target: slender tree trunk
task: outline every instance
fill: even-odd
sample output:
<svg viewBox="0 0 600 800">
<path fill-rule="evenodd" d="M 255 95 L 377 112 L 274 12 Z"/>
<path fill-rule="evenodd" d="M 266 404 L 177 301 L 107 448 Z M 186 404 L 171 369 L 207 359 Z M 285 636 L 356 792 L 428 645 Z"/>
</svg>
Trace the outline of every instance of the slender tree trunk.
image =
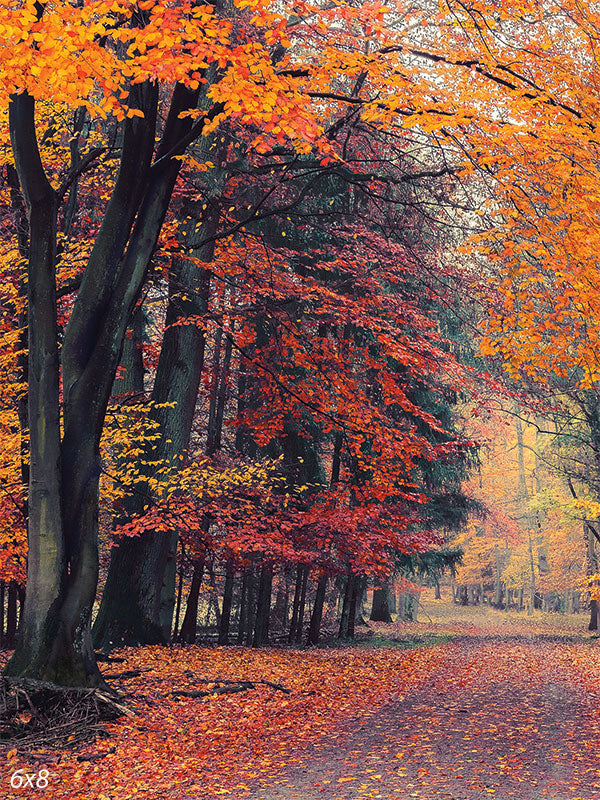
<svg viewBox="0 0 600 800">
<path fill-rule="evenodd" d="M 354 576 L 349 606 L 347 634 L 349 638 L 354 638 L 355 634 L 355 627 L 358 609 L 360 605 L 361 596 L 364 589 L 365 582 L 363 577 Z"/>
<path fill-rule="evenodd" d="M 347 577 L 345 588 L 343 603 L 338 634 L 338 639 L 345 639 L 348 635 L 348 622 L 350 610 L 350 604 L 353 592 L 354 576 L 350 571 Z"/>
<path fill-rule="evenodd" d="M 297 565 L 296 576 L 293 604 L 292 615 L 289 629 L 288 642 L 293 643 L 296 638 L 296 633 L 298 622 L 302 581 L 305 569 L 303 565 Z"/>
<path fill-rule="evenodd" d="M 272 585 L 272 565 L 265 563 L 261 569 L 258 592 L 257 607 L 254 630 L 253 647 L 262 647 L 268 643 L 270 616 Z"/>
<path fill-rule="evenodd" d="M 21 621 L 22 621 L 24 612 L 26 596 L 26 589 L 23 584 L 17 583 L 17 590 L 19 605 L 19 612 L 18 619 L 17 634 L 19 633 Z"/>
<path fill-rule="evenodd" d="M 209 423 L 207 429 L 206 453 L 210 456 L 214 455 L 221 447 L 224 411 L 227 399 L 228 382 L 231 368 L 232 348 L 232 330 L 227 333 L 222 363 L 220 357 L 223 332 L 219 327 L 215 338 L 213 370 L 214 374 L 214 385 L 209 406 Z"/>
<path fill-rule="evenodd" d="M 297 625 L 295 635 L 295 644 L 302 644 L 302 637 L 306 604 L 307 586 L 309 574 L 309 568 L 306 564 L 303 569 L 300 598 L 298 612 Z"/>
<path fill-rule="evenodd" d="M 178 582 L 177 595 L 175 619 L 173 634 L 173 640 L 178 640 L 179 634 L 179 628 L 182 600 L 183 582 L 184 572 L 183 561 L 179 564 L 178 577 Z"/>
<path fill-rule="evenodd" d="M 159 616 L 159 622 L 162 640 L 170 643 L 172 634 L 173 618 L 175 607 L 175 590 L 177 570 L 177 554 L 179 543 L 179 537 L 178 532 L 174 531 L 168 538 L 168 545 L 166 553 L 166 558 L 162 583 L 160 593 Z"/>
<path fill-rule="evenodd" d="M 330 479 L 330 486 L 332 487 L 336 485 L 339 481 L 341 465 L 341 454 L 343 442 L 343 435 L 341 431 L 335 433 L 334 444 L 334 448 L 332 462 L 332 469 Z"/>
<path fill-rule="evenodd" d="M 284 574 L 285 578 L 285 588 L 284 603 L 281 617 L 282 621 L 282 633 L 284 633 L 287 627 L 289 614 L 290 586 L 290 576 L 289 569 L 287 569 Z"/>
<path fill-rule="evenodd" d="M 523 432 L 520 416 L 516 416 L 517 451 L 519 472 L 519 481 L 518 498 L 521 502 L 526 503 L 529 497 L 525 472 L 524 449 Z M 532 615 L 535 607 L 536 587 L 535 566 L 533 552 L 532 521 L 528 515 L 527 522 L 528 552 L 529 562 L 529 596 L 527 608 L 527 614 Z"/>
<path fill-rule="evenodd" d="M 186 606 L 186 610 L 179 634 L 179 640 L 185 643 L 192 644 L 196 641 L 199 595 L 203 577 L 205 564 L 205 560 L 202 558 L 195 562 L 193 572 L 192 579 L 188 595 Z"/>
<path fill-rule="evenodd" d="M 226 567 L 226 571 L 220 620 L 218 645 L 228 645 L 231 613 L 233 598 L 233 592 L 235 572 L 232 560 L 228 560 Z"/>
<path fill-rule="evenodd" d="M 242 576 L 242 583 L 240 591 L 240 601 L 239 620 L 237 642 L 238 646 L 244 644 L 248 627 L 248 622 L 249 606 L 248 599 L 251 567 L 247 565 L 244 569 Z"/>
<path fill-rule="evenodd" d="M 405 597 L 404 608 L 405 606 L 405 618 L 411 621 L 416 622 L 418 617 L 418 610 L 419 600 L 417 594 L 406 594 Z"/>
<path fill-rule="evenodd" d="M 314 645 L 318 644 L 322 619 L 323 613 L 323 609 L 328 579 L 326 575 L 321 575 L 318 580 L 314 604 L 311 616 L 308 637 L 308 644 Z"/>
<path fill-rule="evenodd" d="M 588 626 L 588 630 L 594 631 L 598 630 L 599 616 L 599 601 L 593 598 L 590 602 L 590 621 Z"/>
<path fill-rule="evenodd" d="M 246 646 L 251 646 L 252 644 L 256 612 L 256 576 L 253 567 L 248 576 L 247 603 L 247 617 L 245 637 L 245 642 Z"/>
<path fill-rule="evenodd" d="M 535 607 L 536 591 L 535 568 L 533 553 L 533 546 L 531 530 L 528 530 L 528 544 L 529 566 L 529 576 L 530 580 L 528 605 L 527 610 L 528 615 L 532 615 Z"/>
<path fill-rule="evenodd" d="M 589 525 L 584 523 L 583 527 L 586 551 L 586 571 L 588 578 L 598 573 L 598 560 L 596 552 L 596 544 L 594 535 Z M 588 626 L 588 630 L 593 631 L 598 630 L 599 624 L 599 601 L 593 596 L 598 590 L 598 581 L 595 581 L 593 586 L 590 586 L 590 591 L 592 595 L 589 606 L 590 610 L 590 618 Z"/>
<path fill-rule="evenodd" d="M 502 605 L 503 592 L 502 577 L 502 556 L 499 548 L 495 547 L 495 579 L 494 602 L 494 606 L 496 609 L 500 609 Z"/>
<path fill-rule="evenodd" d="M 287 625 L 288 586 L 288 569 L 287 567 L 278 573 L 277 582 L 277 590 L 273 607 L 272 618 L 275 622 L 278 628 L 285 632 Z"/>
<path fill-rule="evenodd" d="M 220 610 L 217 595 L 212 586 L 209 592 L 207 611 L 205 622 L 205 627 L 209 628 L 210 624 L 211 612 L 214 614 L 215 620 L 215 626 L 218 632 L 220 624 Z"/>
<path fill-rule="evenodd" d="M 215 623 L 218 631 L 220 624 L 220 610 L 218 600 L 218 593 L 214 571 L 213 561 L 212 560 L 208 562 L 208 572 L 210 584 L 209 601 L 209 614 L 212 607 L 215 615 Z M 209 617 L 207 615 L 207 621 L 206 626 L 210 625 L 208 621 Z"/>
</svg>

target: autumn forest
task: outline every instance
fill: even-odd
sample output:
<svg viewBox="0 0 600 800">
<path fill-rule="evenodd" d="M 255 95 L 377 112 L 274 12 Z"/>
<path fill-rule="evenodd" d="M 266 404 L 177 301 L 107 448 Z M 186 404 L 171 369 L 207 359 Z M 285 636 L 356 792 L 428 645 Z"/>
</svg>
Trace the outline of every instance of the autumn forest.
<svg viewBox="0 0 600 800">
<path fill-rule="evenodd" d="M 0 763 L 0 796 L 84 800 L 291 800 L 391 798 L 426 800 L 597 800 L 600 688 L 600 64 L 600 7 L 589 0 L 315 0 L 0 0 Z"/>
</svg>

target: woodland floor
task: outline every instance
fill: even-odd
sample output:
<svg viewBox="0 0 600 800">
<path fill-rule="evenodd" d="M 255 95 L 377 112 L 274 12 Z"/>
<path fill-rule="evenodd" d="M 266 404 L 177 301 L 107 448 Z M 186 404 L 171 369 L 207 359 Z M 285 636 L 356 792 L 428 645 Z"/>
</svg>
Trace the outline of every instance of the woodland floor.
<svg viewBox="0 0 600 800">
<path fill-rule="evenodd" d="M 108 674 L 131 669 L 146 670 L 138 676 L 116 680 L 134 715 L 106 725 L 108 737 L 70 750 L 14 748 L 7 752 L 0 796 L 84 800 L 125 800 L 132 797 L 153 800 L 207 800 L 220 797 L 254 800 L 359 800 L 370 797 L 427 800 L 476 800 L 493 796 L 499 800 L 600 800 L 600 681 L 600 641 L 585 634 L 585 617 L 536 614 L 534 618 L 484 609 L 458 609 L 442 602 L 425 602 L 422 623 L 377 627 L 371 639 L 354 647 L 311 650 L 216 648 L 147 648 L 120 652 L 127 661 L 104 668 Z M 264 683 L 246 692 L 198 698 L 170 696 L 173 689 L 202 689 L 221 678 L 262 679 L 286 685 L 289 695 Z M 21 767 L 26 774 L 49 769 L 48 789 L 10 789 L 10 776 Z"/>
</svg>

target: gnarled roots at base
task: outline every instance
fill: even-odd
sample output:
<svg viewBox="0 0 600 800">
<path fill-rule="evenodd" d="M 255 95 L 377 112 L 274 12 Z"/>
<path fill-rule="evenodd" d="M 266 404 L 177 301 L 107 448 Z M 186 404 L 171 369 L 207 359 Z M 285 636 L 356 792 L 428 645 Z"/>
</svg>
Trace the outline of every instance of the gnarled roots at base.
<svg viewBox="0 0 600 800">
<path fill-rule="evenodd" d="M 106 733 L 102 723 L 130 713 L 128 709 L 106 691 L 94 688 L 62 687 L 51 683 L 26 679 L 0 677 L 0 748 L 20 747 L 73 746 Z"/>
</svg>

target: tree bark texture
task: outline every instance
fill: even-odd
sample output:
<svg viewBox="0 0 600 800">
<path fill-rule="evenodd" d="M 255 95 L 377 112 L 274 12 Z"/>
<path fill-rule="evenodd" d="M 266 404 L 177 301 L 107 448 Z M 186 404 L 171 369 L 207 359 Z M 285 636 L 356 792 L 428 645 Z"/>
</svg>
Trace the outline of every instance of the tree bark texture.
<svg viewBox="0 0 600 800">
<path fill-rule="evenodd" d="M 223 597 L 219 629 L 219 645 L 228 645 L 229 636 L 231 612 L 233 600 L 233 592 L 235 573 L 233 562 L 229 560 L 226 566 L 226 572 L 223 593 Z"/>
<path fill-rule="evenodd" d="M 323 575 L 319 577 L 317 585 L 314 604 L 311 616 L 307 640 L 309 644 L 314 645 L 318 644 L 323 613 L 323 609 L 327 585 L 327 576 Z"/>
<path fill-rule="evenodd" d="M 172 158 L 151 170 L 156 134 L 157 87 L 149 83 L 133 86 L 129 105 L 142 111 L 144 116 L 125 120 L 119 171 L 69 319 L 62 346 L 63 430 L 61 439 L 59 404 L 60 370 L 58 348 L 55 271 L 58 198 L 45 173 L 37 143 L 34 99 L 25 92 L 10 98 L 9 121 L 13 153 L 29 221 L 28 295 L 29 391 L 28 416 L 30 439 L 28 598 L 16 650 L 6 669 L 7 673 L 51 681 L 66 685 L 102 685 L 93 650 L 90 623 L 98 576 L 97 537 L 100 463 L 99 446 L 106 410 L 130 315 L 140 292 L 181 163 Z M 180 112 L 196 105 L 197 94 L 177 86 L 157 155 L 171 150 L 193 123 L 179 118 Z"/>
<path fill-rule="evenodd" d="M 374 589 L 373 594 L 372 607 L 370 617 L 371 621 L 379 621 L 387 623 L 391 623 L 392 619 L 390 609 L 390 590 L 388 584 Z"/>
<path fill-rule="evenodd" d="M 272 590 L 272 565 L 268 563 L 262 564 L 259 583 L 253 641 L 253 647 L 261 647 L 266 645 L 268 641 L 270 622 L 270 614 Z"/>
<path fill-rule="evenodd" d="M 152 395 L 155 410 L 152 414 L 161 427 L 161 437 L 148 459 L 156 462 L 178 461 L 188 446 L 204 362 L 205 331 L 199 326 L 174 324 L 190 317 L 202 317 L 208 310 L 210 275 L 209 270 L 201 270 L 186 257 L 175 261 L 169 277 L 169 297 L 165 332 L 159 357 Z M 172 615 L 175 573 L 173 568 L 167 573 L 169 551 L 176 551 L 177 541 L 176 531 L 171 538 L 163 532 L 146 532 L 142 536 L 124 541 L 112 551 L 109 572 L 94 630 L 94 637 L 98 646 L 105 646 L 108 641 L 136 644 L 167 643 L 170 634 L 169 607 Z M 187 239 L 190 247 L 214 233 L 218 220 L 218 209 L 210 205 L 199 231 L 195 217 L 190 221 Z M 211 242 L 198 250 L 194 255 L 207 262 L 212 259 L 215 244 Z M 143 503 L 139 502 L 136 512 L 141 514 Z M 175 403 L 172 407 L 159 407 L 166 403 Z"/>
<path fill-rule="evenodd" d="M 186 610 L 179 634 L 179 641 L 190 644 L 194 643 L 196 638 L 199 595 L 203 577 L 205 564 L 204 559 L 201 559 L 194 564 L 192 579 L 187 599 Z"/>
</svg>

